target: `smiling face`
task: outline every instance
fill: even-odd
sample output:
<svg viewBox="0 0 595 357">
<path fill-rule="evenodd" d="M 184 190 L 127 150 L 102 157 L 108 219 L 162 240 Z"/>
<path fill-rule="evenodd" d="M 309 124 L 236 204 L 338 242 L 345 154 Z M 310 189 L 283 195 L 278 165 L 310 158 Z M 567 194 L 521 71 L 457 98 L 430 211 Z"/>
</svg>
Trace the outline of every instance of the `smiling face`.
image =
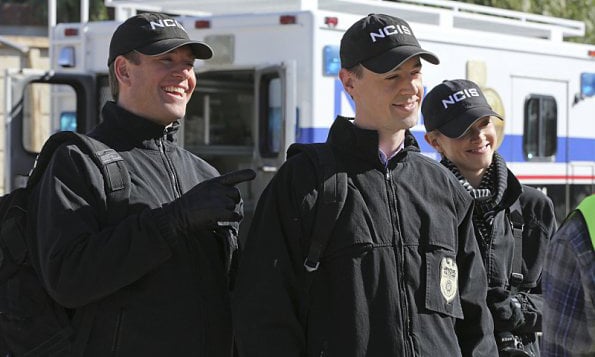
<svg viewBox="0 0 595 357">
<path fill-rule="evenodd" d="M 394 70 L 383 74 L 373 72 L 363 67 L 362 75 L 358 77 L 354 73 L 343 69 L 341 76 L 342 81 L 346 90 L 352 97 L 356 106 L 356 114 L 355 123 L 362 128 L 377 130 L 381 132 L 392 133 L 413 127 L 417 123 L 419 107 L 423 92 L 421 69 L 421 63 L 418 55 L 405 62 Z"/>
<path fill-rule="evenodd" d="M 426 134 L 426 141 L 436 149 L 440 153 L 451 161 L 458 168 L 462 175 L 472 183 L 480 181 L 487 168 L 491 165 L 497 139 L 496 128 L 493 121 L 501 119 L 490 117 L 483 117 L 470 126 L 464 134 L 460 137 L 455 139 L 447 137 L 436 130 Z"/>
<path fill-rule="evenodd" d="M 115 70 L 120 86 L 120 92 L 118 100 L 118 105 L 133 113 L 163 125 L 168 125 L 178 119 L 182 118 L 185 114 L 187 104 L 196 86 L 196 76 L 194 70 L 195 57 L 189 46 L 183 46 L 164 54 L 155 56 L 149 56 L 138 53 L 139 63 L 134 63 L 123 56 L 116 57 Z"/>
</svg>

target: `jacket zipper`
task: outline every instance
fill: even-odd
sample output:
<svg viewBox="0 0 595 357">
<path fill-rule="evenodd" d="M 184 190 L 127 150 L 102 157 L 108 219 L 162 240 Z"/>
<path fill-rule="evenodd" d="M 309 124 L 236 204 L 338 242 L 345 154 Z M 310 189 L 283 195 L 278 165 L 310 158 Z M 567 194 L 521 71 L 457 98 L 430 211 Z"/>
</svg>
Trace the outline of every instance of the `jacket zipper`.
<svg viewBox="0 0 595 357">
<path fill-rule="evenodd" d="M 404 274 L 404 247 L 402 237 L 400 237 L 400 232 L 401 232 L 397 209 L 397 200 L 391 180 L 391 174 L 390 170 L 387 166 L 385 169 L 385 177 L 389 198 L 389 205 L 391 209 L 391 216 L 394 217 L 395 223 L 398 228 L 396 231 L 393 227 L 393 236 L 400 239 L 394 243 L 397 250 L 396 254 L 399 274 L 398 285 L 400 291 L 401 297 L 399 304 L 401 308 L 403 333 L 403 345 L 405 356 L 412 355 L 412 342 L 410 336 L 410 325 L 407 300 L 407 293 L 404 284 L 405 277 Z M 395 202 L 394 206 L 390 203 L 394 201 Z"/>
<path fill-rule="evenodd" d="M 124 309 L 120 309 L 116 318 L 116 323 L 115 330 L 112 342 L 112 346 L 111 351 L 114 356 L 118 351 L 121 341 L 121 335 L 122 323 L 124 311 Z"/>
<path fill-rule="evenodd" d="M 174 194 L 175 197 L 177 198 L 181 196 L 181 191 L 173 165 L 170 159 L 166 153 L 163 137 L 162 137 L 157 140 L 157 144 L 159 148 L 162 155 L 163 160 L 165 164 L 166 171 L 167 171 L 171 181 Z"/>
</svg>

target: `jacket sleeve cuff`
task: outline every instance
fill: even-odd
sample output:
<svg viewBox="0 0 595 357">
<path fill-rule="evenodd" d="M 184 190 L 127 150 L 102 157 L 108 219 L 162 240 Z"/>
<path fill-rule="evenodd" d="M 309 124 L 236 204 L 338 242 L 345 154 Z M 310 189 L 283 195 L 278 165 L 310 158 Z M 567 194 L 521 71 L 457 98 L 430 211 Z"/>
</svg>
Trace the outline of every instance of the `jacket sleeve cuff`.
<svg viewBox="0 0 595 357">
<path fill-rule="evenodd" d="M 149 211 L 147 218 L 149 224 L 156 225 L 157 230 L 161 235 L 164 239 L 170 246 L 174 246 L 177 242 L 178 236 L 177 230 L 172 222 L 171 218 L 168 215 L 163 208 L 157 208 Z"/>
</svg>

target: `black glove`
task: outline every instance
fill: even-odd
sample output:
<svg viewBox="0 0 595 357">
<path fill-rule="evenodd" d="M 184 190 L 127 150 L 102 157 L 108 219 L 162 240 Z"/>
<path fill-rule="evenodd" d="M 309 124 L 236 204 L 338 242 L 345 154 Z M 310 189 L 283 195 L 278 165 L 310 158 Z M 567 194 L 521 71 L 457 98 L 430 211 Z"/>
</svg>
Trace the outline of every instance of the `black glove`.
<svg viewBox="0 0 595 357">
<path fill-rule="evenodd" d="M 239 190 L 235 186 L 236 184 L 254 179 L 256 174 L 253 170 L 249 169 L 235 171 L 200 183 L 177 199 L 163 206 L 163 209 L 171 219 L 176 230 L 181 233 L 195 232 L 202 229 L 216 228 L 219 222 L 239 222 L 243 217 L 241 210 L 241 199 Z"/>
<path fill-rule="evenodd" d="M 494 327 L 495 331 L 513 331 L 523 325 L 525 321 L 519 300 L 506 289 L 498 287 L 488 289 L 487 300 L 487 304 L 490 311 L 491 311 L 494 322 Z"/>
<path fill-rule="evenodd" d="M 542 332 L 542 314 L 544 301 L 541 294 L 530 294 L 525 292 L 521 292 L 514 295 L 521 302 L 521 308 L 524 318 L 524 324 L 514 331 L 521 334 L 528 333 Z"/>
</svg>

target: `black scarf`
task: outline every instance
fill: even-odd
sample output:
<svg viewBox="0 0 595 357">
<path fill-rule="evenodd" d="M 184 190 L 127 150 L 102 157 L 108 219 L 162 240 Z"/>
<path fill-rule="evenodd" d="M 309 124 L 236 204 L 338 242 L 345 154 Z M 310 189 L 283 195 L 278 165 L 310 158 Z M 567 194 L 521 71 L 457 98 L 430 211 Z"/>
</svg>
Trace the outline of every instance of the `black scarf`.
<svg viewBox="0 0 595 357">
<path fill-rule="evenodd" d="M 496 151 L 493 156 L 492 164 L 487 169 L 483 175 L 478 188 L 473 188 L 466 178 L 464 178 L 456 166 L 444 156 L 440 162 L 453 173 L 475 201 L 475 206 L 473 214 L 473 221 L 478 238 L 485 243 L 489 242 L 491 236 L 494 217 L 497 212 L 498 205 L 501 201 L 507 186 L 507 167 L 502 157 Z"/>
</svg>

